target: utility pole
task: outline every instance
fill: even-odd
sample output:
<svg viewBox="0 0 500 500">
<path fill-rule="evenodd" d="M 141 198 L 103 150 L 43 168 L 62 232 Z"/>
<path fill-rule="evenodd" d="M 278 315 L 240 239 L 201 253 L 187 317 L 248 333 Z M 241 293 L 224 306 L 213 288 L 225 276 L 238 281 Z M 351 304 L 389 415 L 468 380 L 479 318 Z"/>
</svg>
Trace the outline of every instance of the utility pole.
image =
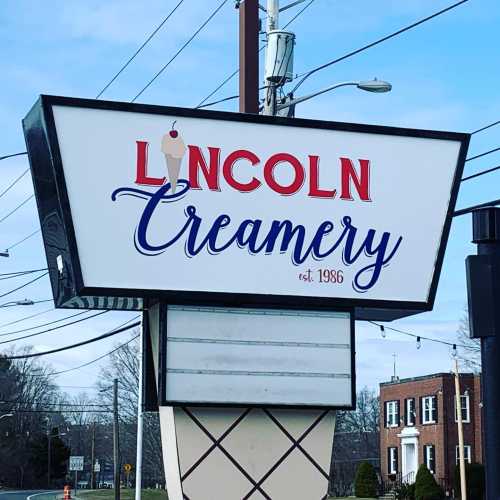
<svg viewBox="0 0 500 500">
<path fill-rule="evenodd" d="M 259 52 L 258 48 L 259 36 L 259 5 L 258 0 L 245 0 L 239 4 L 239 34 L 240 38 L 239 47 L 239 112 L 259 114 Z"/>
<path fill-rule="evenodd" d="M 472 338 L 481 338 L 483 416 L 484 428 L 483 439 L 486 476 L 486 500 L 497 500 L 500 488 L 500 428 L 498 424 L 500 417 L 500 321 L 500 268 L 500 207 L 486 207 L 473 211 L 473 242 L 477 244 L 478 255 L 468 256 L 466 261 L 470 333 Z"/>
<path fill-rule="evenodd" d="M 51 454 L 52 456 L 51 449 L 51 422 L 50 418 L 47 418 L 47 437 L 48 445 L 47 466 L 47 488 L 50 489 L 51 475 Z"/>
<path fill-rule="evenodd" d="M 93 422 L 92 427 L 92 431 L 91 452 L 91 474 L 90 485 L 91 489 L 95 489 L 95 473 L 94 469 L 95 463 L 95 455 L 96 433 L 96 424 L 97 423 Z"/>
<path fill-rule="evenodd" d="M 114 490 L 115 494 L 114 496 L 115 500 L 120 500 L 120 474 L 119 451 L 119 430 L 118 407 L 118 379 L 115 378 L 113 382 L 113 442 L 114 450 L 113 448 L 114 466 Z"/>
<path fill-rule="evenodd" d="M 455 364 L 454 369 L 455 377 L 455 392 L 456 404 L 457 422 L 458 430 L 459 452 L 460 481 L 461 491 L 461 500 L 467 500 L 466 479 L 464 448 L 463 423 L 462 418 L 462 412 L 461 399 L 459 375 L 458 361 L 455 357 Z"/>
<path fill-rule="evenodd" d="M 143 314 L 139 340 L 139 361 L 138 392 L 138 410 L 137 437 L 136 464 L 135 498 L 135 500 L 141 500 L 142 467 L 143 437 L 143 382 L 144 384 L 143 375 L 143 348 L 145 321 L 145 315 L 149 313 L 145 310 Z"/>
</svg>

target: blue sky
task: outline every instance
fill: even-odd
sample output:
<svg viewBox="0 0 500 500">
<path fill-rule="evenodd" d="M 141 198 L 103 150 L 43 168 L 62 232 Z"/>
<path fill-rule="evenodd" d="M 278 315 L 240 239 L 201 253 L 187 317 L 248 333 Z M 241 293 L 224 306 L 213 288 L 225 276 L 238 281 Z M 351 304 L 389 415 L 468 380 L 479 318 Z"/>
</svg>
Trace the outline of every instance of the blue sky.
<svg viewBox="0 0 500 500">
<path fill-rule="evenodd" d="M 373 95 L 347 87 L 302 104 L 296 109 L 299 117 L 468 132 L 500 118 L 498 47 L 497 34 L 500 23 L 500 4 L 495 0 L 473 0 L 401 36 L 313 75 L 300 90 L 301 95 L 341 81 L 380 78 L 393 83 L 391 94 Z M 40 93 L 93 98 L 175 4 L 178 0 L 49 0 L 4 0 L 0 5 L 0 57 L 2 64 L 0 103 L 1 155 L 25 150 L 21 121 Z M 450 4 L 451 0 L 316 0 L 290 27 L 297 35 L 295 70 L 298 74 L 359 47 Z M 138 102 L 193 107 L 238 66 L 238 14 L 230 0 L 201 34 L 141 97 Z M 374 386 L 391 377 L 393 352 L 397 354 L 399 375 L 407 376 L 451 369 L 448 347 L 426 343 L 417 353 L 414 341 L 393 334 L 383 340 L 373 326 L 357 324 L 358 384 Z M 434 311 L 397 322 L 397 327 L 421 334 L 452 341 L 466 302 L 464 258 L 475 251 L 471 241 L 471 218 L 467 216 L 454 220 Z M 102 97 L 115 100 L 130 100 L 165 63 L 218 4 L 221 0 L 186 0 L 161 31 Z M 101 333 L 132 317 L 128 313 L 110 313 L 77 326 L 33 338 L 36 349 L 52 348 Z M 39 227 L 33 200 L 0 225 L 0 248 L 12 244 Z M 13 250 L 10 258 L 0 260 L 0 273 L 46 266 L 39 234 Z M 500 171 L 463 184 L 459 197 L 459 207 L 499 198 Z M 119 338 L 46 358 L 57 369 L 68 368 L 87 361 L 109 350 L 115 343 L 127 339 L 127 332 Z M 28 175 L 0 201 L 0 218 L 33 191 Z M 500 126 L 472 137 L 470 156 L 500 146 Z M 1 162 L 0 191 L 28 166 L 26 157 Z M 59 377 L 62 385 L 93 385 L 99 365 Z M 44 279 L 6 298 L 51 298 L 48 280 Z M 47 303 L 36 306 L 2 309 L 1 324 L 47 308 Z M 499 152 L 466 164 L 466 174 L 500 164 Z M 22 324 L 28 326 L 63 317 L 69 313 L 57 310 Z M 238 93 L 237 79 L 231 80 L 213 99 Z M 0 293 L 28 280 L 5 280 Z M 237 111 L 237 101 L 230 101 L 215 108 Z M 293 8 L 282 15 L 282 25 L 298 11 Z"/>
</svg>

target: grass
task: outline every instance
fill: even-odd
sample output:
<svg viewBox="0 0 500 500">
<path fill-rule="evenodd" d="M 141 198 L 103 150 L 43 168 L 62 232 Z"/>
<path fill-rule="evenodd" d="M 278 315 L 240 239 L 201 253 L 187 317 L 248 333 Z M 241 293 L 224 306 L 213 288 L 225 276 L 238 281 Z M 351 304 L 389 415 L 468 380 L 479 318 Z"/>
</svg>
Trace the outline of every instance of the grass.
<svg viewBox="0 0 500 500">
<path fill-rule="evenodd" d="M 79 490 L 77 493 L 79 499 L 86 500 L 114 500 L 114 489 L 104 489 L 102 490 Z M 142 490 L 142 500 L 168 500 L 166 491 L 162 490 L 149 489 L 147 490 Z M 135 500 L 135 489 L 121 489 L 121 500 Z"/>
</svg>

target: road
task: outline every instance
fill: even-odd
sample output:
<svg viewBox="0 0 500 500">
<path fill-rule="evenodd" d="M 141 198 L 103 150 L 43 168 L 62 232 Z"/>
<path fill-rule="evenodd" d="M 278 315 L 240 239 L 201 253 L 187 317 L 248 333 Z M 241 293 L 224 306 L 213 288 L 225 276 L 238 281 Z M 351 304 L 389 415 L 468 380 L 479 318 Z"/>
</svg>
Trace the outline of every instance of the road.
<svg viewBox="0 0 500 500">
<path fill-rule="evenodd" d="M 37 500 L 38 497 L 35 495 L 41 494 L 45 492 L 50 492 L 46 490 L 16 490 L 14 491 L 4 492 L 0 492 L 0 500 L 27 500 L 29 496 L 33 496 L 33 500 Z"/>
</svg>

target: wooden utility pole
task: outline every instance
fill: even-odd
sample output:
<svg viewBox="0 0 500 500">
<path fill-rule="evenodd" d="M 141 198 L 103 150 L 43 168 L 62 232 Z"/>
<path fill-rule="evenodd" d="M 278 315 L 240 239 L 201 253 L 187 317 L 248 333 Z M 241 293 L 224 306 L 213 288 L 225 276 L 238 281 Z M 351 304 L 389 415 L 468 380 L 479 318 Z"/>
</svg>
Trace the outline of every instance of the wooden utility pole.
<svg viewBox="0 0 500 500">
<path fill-rule="evenodd" d="M 119 430 L 118 407 L 118 379 L 114 379 L 113 386 L 113 443 L 114 447 L 113 451 L 114 463 L 114 496 L 115 500 L 120 500 L 120 473 L 119 450 Z"/>
<path fill-rule="evenodd" d="M 455 358 L 455 365 L 454 369 L 455 373 L 455 391 L 456 403 L 457 421 L 458 429 L 459 451 L 460 480 L 461 482 L 461 500 L 467 500 L 466 481 L 465 461 L 464 452 L 464 447 L 463 426 L 462 415 L 461 398 L 459 376 L 458 360 Z"/>
<path fill-rule="evenodd" d="M 239 110 L 243 113 L 259 114 L 259 50 L 258 46 L 259 38 L 259 4 L 258 0 L 244 0 L 239 6 L 239 32 L 240 36 L 239 51 Z"/>
</svg>

